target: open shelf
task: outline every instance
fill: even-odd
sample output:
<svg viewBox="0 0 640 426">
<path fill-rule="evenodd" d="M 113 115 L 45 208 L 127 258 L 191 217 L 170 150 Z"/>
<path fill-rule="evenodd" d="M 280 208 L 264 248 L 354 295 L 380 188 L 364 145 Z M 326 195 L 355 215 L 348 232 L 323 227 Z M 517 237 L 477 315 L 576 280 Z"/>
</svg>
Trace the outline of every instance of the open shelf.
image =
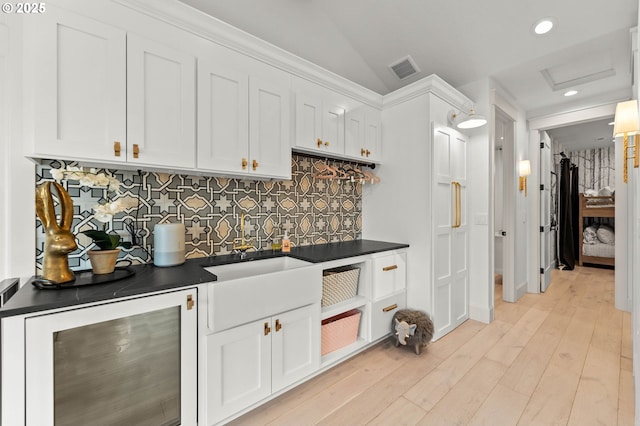
<svg viewBox="0 0 640 426">
<path fill-rule="evenodd" d="M 325 319 L 339 314 L 350 310 L 355 308 L 359 308 L 366 305 L 367 301 L 366 297 L 358 295 L 352 298 L 336 304 L 328 306 L 322 308 L 321 319 Z"/>
<path fill-rule="evenodd" d="M 343 360 L 343 358 L 361 349 L 368 344 L 367 340 L 361 337 L 359 337 L 356 341 L 351 344 L 322 356 L 321 361 L 321 367 L 325 367 L 332 364 L 337 362 Z"/>
</svg>

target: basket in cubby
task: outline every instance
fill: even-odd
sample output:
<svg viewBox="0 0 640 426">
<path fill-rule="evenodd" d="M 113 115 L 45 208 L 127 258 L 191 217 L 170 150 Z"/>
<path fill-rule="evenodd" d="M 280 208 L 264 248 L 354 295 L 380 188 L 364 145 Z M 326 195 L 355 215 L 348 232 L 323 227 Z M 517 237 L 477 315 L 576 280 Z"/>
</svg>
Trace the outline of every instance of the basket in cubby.
<svg viewBox="0 0 640 426">
<path fill-rule="evenodd" d="M 321 354 L 325 355 L 353 343 L 357 340 L 361 314 L 361 310 L 354 309 L 335 316 L 322 320 L 321 327 Z"/>
<path fill-rule="evenodd" d="M 329 306 L 355 297 L 357 294 L 360 269 L 352 266 L 349 266 L 323 271 L 323 284 L 321 304 L 322 307 Z"/>
</svg>

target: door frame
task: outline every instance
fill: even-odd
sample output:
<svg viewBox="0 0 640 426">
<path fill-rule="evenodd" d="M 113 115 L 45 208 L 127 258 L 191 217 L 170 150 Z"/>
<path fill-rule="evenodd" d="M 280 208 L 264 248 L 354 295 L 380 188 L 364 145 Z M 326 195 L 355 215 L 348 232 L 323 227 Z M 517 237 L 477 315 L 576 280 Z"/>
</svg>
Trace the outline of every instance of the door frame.
<svg viewBox="0 0 640 426">
<path fill-rule="evenodd" d="M 531 170 L 540 170 L 540 154 L 539 143 L 541 131 L 571 125 L 578 124 L 614 116 L 617 102 L 600 105 L 534 118 L 528 120 L 529 136 L 529 156 L 531 163 Z M 528 291 L 535 294 L 540 292 L 540 248 L 539 228 L 541 224 L 540 211 L 541 196 L 540 191 L 530 191 L 527 208 L 531 213 L 528 238 L 531 248 L 528 261 L 529 268 L 528 273 Z M 627 260 L 618 257 L 616 252 L 616 273 L 615 296 L 617 308 L 628 310 L 626 299 L 627 291 L 626 277 L 622 280 L 622 269 L 618 266 L 627 264 Z M 540 182 L 539 173 L 534 173 L 528 178 L 530 188 L 539 188 Z M 619 201 L 617 198 L 616 205 L 617 210 Z M 623 298 L 625 304 L 621 304 Z"/>
</svg>

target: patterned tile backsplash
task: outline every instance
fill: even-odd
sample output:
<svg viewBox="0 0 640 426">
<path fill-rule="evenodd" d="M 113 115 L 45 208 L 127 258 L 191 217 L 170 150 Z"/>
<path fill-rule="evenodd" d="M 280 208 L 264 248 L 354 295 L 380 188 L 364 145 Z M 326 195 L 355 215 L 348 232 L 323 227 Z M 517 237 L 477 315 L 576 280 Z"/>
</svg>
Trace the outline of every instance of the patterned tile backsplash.
<svg viewBox="0 0 640 426">
<path fill-rule="evenodd" d="M 299 155 L 292 155 L 292 179 L 288 181 L 258 181 L 206 176 L 194 176 L 171 174 L 106 169 L 106 174 L 119 178 L 121 185 L 119 197 L 130 197 L 138 201 L 138 206 L 116 215 L 107 228 L 127 236 L 127 228 L 134 228 L 138 246 L 122 252 L 119 257 L 137 263 L 152 262 L 153 246 L 153 227 L 159 223 L 185 223 L 186 258 L 201 257 L 231 253 L 234 239 L 240 237 L 240 215 L 245 212 L 245 235 L 257 249 L 271 249 L 271 238 L 283 236 L 285 229 L 291 237 L 292 245 L 306 245 L 360 239 L 362 224 L 362 184 L 343 180 L 324 180 L 313 178 L 315 164 L 321 160 Z M 92 248 L 91 240 L 79 232 L 90 229 L 101 229 L 102 225 L 93 216 L 92 206 L 106 199 L 106 189 L 86 187 L 75 181 L 62 181 L 63 185 L 72 197 L 74 205 L 74 217 L 72 231 L 77 237 L 78 249 L 69 255 L 70 266 L 75 270 L 90 269 L 87 251 Z M 76 164 L 52 160 L 36 168 L 36 185 L 51 179 L 51 169 Z M 39 274 L 41 270 L 44 242 L 44 231 L 40 221 L 36 216 L 36 266 Z"/>
</svg>

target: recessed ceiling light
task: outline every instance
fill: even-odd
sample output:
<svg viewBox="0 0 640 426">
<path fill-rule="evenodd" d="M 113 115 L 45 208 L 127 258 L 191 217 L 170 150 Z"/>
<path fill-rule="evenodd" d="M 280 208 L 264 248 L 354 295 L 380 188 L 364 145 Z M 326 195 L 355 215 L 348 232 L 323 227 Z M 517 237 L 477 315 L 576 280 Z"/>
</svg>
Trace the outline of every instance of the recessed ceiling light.
<svg viewBox="0 0 640 426">
<path fill-rule="evenodd" d="M 535 22 L 532 27 L 533 32 L 537 35 L 543 35 L 548 33 L 555 25 L 555 19 L 550 17 L 546 17 L 548 18 L 543 18 Z"/>
<path fill-rule="evenodd" d="M 566 97 L 568 97 L 576 95 L 579 92 L 576 90 L 570 90 L 564 93 L 565 98 Z"/>
</svg>

